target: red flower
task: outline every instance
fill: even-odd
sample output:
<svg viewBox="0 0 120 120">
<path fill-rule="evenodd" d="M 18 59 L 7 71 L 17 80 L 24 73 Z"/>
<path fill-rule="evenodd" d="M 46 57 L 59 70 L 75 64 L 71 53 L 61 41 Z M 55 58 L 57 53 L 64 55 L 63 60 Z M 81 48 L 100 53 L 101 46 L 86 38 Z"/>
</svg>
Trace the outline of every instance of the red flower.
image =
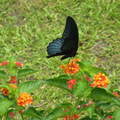
<svg viewBox="0 0 120 120">
<path fill-rule="evenodd" d="M 4 95 L 5 96 L 10 94 L 6 88 L 2 88 L 1 91 Z"/>
<path fill-rule="evenodd" d="M 1 63 L 0 62 L 0 66 L 6 66 L 9 62 L 10 61 L 5 61 Z"/>
<path fill-rule="evenodd" d="M 79 115 L 77 114 L 74 115 L 75 118 L 79 118 Z"/>
<path fill-rule="evenodd" d="M 118 98 L 120 96 L 115 92 L 112 93 Z"/>
<path fill-rule="evenodd" d="M 115 117 L 112 116 L 107 116 L 107 119 L 111 119 Z"/>
<path fill-rule="evenodd" d="M 73 87 L 76 83 L 76 79 L 69 79 L 67 83 L 69 84 L 68 87 L 70 89 L 74 88 Z"/>
<path fill-rule="evenodd" d="M 90 82 L 93 81 L 89 78 L 85 78 Z"/>
<path fill-rule="evenodd" d="M 24 66 L 24 64 L 20 62 L 13 62 L 18 66 Z"/>
<path fill-rule="evenodd" d="M 24 112 L 21 110 L 17 112 L 20 114 Z"/>
<path fill-rule="evenodd" d="M 11 119 L 12 118 L 13 118 L 15 113 L 12 112 L 9 114 Z"/>
<path fill-rule="evenodd" d="M 78 114 L 75 114 L 71 117 L 68 115 L 65 116 L 63 120 L 74 120 L 80 117 L 79 116 Z"/>
<path fill-rule="evenodd" d="M 87 107 L 89 105 L 87 104 L 83 104 L 83 107 Z"/>
<path fill-rule="evenodd" d="M 18 79 L 16 77 L 12 76 L 11 75 L 12 81 L 11 79 L 10 83 L 18 83 L 16 79 Z"/>
</svg>

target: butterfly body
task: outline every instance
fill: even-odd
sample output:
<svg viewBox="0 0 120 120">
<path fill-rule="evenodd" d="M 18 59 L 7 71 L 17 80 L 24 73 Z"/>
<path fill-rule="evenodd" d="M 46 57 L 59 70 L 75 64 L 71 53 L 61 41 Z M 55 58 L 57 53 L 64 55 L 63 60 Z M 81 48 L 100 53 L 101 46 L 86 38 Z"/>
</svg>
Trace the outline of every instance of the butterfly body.
<svg viewBox="0 0 120 120">
<path fill-rule="evenodd" d="M 71 17 L 67 17 L 66 24 L 62 37 L 63 38 L 58 38 L 54 40 L 50 43 L 49 44 L 47 48 L 47 51 L 49 56 L 46 57 L 48 58 L 56 56 L 63 55 L 64 55 L 61 59 L 61 60 L 65 59 L 69 57 L 73 57 L 77 54 L 76 52 L 78 48 L 78 29 L 76 24 L 73 18 Z"/>
</svg>

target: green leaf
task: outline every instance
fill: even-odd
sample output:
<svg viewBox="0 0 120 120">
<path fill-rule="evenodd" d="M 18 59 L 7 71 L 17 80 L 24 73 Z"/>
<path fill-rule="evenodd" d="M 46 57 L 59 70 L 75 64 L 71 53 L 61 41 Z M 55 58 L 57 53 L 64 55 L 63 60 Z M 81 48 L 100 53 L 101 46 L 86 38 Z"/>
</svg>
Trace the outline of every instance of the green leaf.
<svg viewBox="0 0 120 120">
<path fill-rule="evenodd" d="M 119 120 L 120 118 L 120 109 L 116 110 L 113 114 L 113 115 L 115 119 L 115 120 Z"/>
<path fill-rule="evenodd" d="M 103 69 L 96 67 L 90 67 L 89 72 L 91 76 L 95 76 L 93 75 L 100 73 L 105 73 L 103 74 L 107 75 Z"/>
<path fill-rule="evenodd" d="M 57 118 L 64 116 L 64 113 L 66 114 L 66 112 L 63 112 L 64 111 L 60 108 L 58 108 L 54 109 L 50 114 L 48 114 L 44 120 L 57 120 Z"/>
<path fill-rule="evenodd" d="M 63 108 L 67 108 L 70 109 L 71 108 L 72 104 L 70 103 L 62 103 L 58 104 L 55 106 Z M 69 108 L 69 107 L 70 107 L 70 108 Z"/>
<path fill-rule="evenodd" d="M 8 84 L 2 84 L 1 86 L 0 84 L 0 88 L 7 88 L 5 89 L 9 90 L 9 93 L 12 89 L 12 87 Z"/>
<path fill-rule="evenodd" d="M 1 78 L 5 78 L 9 76 L 5 73 L 5 72 L 0 70 L 0 76 Z"/>
<path fill-rule="evenodd" d="M 18 73 L 17 77 L 19 77 L 23 76 L 37 72 L 37 70 L 29 69 L 21 69 L 23 70 L 19 70 Z"/>
<path fill-rule="evenodd" d="M 30 93 L 39 88 L 42 82 L 43 81 L 29 81 L 25 82 L 21 84 L 20 83 L 19 90 L 20 93 L 25 92 Z"/>
<path fill-rule="evenodd" d="M 28 108 L 30 109 L 25 110 L 22 114 L 23 115 L 27 115 L 35 118 L 39 118 L 39 120 L 42 120 L 43 119 L 43 115 L 36 111 L 37 110 L 33 107 Z"/>
<path fill-rule="evenodd" d="M 70 89 L 68 89 L 68 84 L 66 82 L 68 81 L 69 77 L 66 75 L 62 75 L 60 76 L 52 79 L 44 80 L 43 82 L 52 86 L 56 86 L 56 87 L 64 89 L 70 92 L 72 92 L 72 90 Z"/>
<path fill-rule="evenodd" d="M 85 60 L 84 59 L 81 63 L 85 65 L 87 67 L 89 67 L 93 64 L 89 61 Z"/>
<path fill-rule="evenodd" d="M 109 93 L 104 89 L 100 88 L 96 88 L 92 90 L 90 95 L 88 96 L 94 100 L 99 100 L 108 102 L 113 103 L 119 106 L 120 106 L 120 100 L 113 95 Z"/>
<path fill-rule="evenodd" d="M 2 115 L 6 112 L 7 112 L 8 109 L 14 102 L 7 99 L 0 99 L 0 115 Z"/>
<path fill-rule="evenodd" d="M 10 113 L 15 113 L 17 112 L 13 109 L 9 109 L 6 113 L 5 116 L 5 120 L 13 120 L 13 118 L 10 118 Z"/>
<path fill-rule="evenodd" d="M 90 118 L 92 118 L 93 115 L 95 111 L 95 106 L 92 106 L 86 110 Z"/>
<path fill-rule="evenodd" d="M 84 116 L 86 117 L 79 119 L 82 120 L 98 120 L 98 119 L 97 115 L 95 115 L 91 118 L 88 116 Z"/>
<path fill-rule="evenodd" d="M 91 90 L 91 86 L 90 88 L 87 81 L 84 81 L 80 79 L 78 81 L 77 79 L 77 84 L 76 84 L 74 89 L 73 90 L 74 95 L 77 96 L 85 94 L 86 90 L 89 91 L 87 90 Z"/>
<path fill-rule="evenodd" d="M 104 103 L 99 107 L 101 108 L 105 111 L 111 108 L 114 104 L 112 103 Z"/>
<path fill-rule="evenodd" d="M 78 114 L 82 112 L 82 111 L 86 111 L 92 107 L 92 103 L 91 105 L 89 105 L 85 107 L 82 106 L 84 105 L 79 105 L 82 107 L 80 109 L 76 109 L 76 111 Z"/>
</svg>

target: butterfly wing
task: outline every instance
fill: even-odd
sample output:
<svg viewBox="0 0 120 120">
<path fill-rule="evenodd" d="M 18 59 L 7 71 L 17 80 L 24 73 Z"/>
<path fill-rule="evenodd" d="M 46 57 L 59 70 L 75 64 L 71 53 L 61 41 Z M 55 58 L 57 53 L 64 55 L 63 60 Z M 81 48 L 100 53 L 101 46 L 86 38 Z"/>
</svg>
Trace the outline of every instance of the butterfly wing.
<svg viewBox="0 0 120 120">
<path fill-rule="evenodd" d="M 68 17 L 67 16 L 66 24 L 62 37 L 63 38 L 58 38 L 54 40 L 48 45 L 47 50 L 49 56 L 46 57 L 48 58 L 56 56 L 63 55 L 64 55 L 61 59 L 61 60 L 65 59 L 69 57 L 72 57 L 76 55 L 76 52 L 78 48 L 78 29 L 76 24 L 74 20 L 72 19 L 74 18 Z"/>
<path fill-rule="evenodd" d="M 58 38 L 54 40 L 50 43 L 49 44 L 47 48 L 47 51 L 49 56 L 46 57 L 49 58 L 55 56 L 63 55 L 61 48 L 63 46 L 64 40 L 65 39 L 59 38 Z"/>
<path fill-rule="evenodd" d="M 78 29 L 76 23 L 72 17 L 67 17 L 65 29 L 63 33 L 62 37 L 64 40 L 63 46 L 61 48 L 62 52 L 66 53 L 65 56 L 64 56 L 60 59 L 64 59 L 68 57 L 72 57 L 76 55 L 76 52 L 78 48 Z"/>
</svg>

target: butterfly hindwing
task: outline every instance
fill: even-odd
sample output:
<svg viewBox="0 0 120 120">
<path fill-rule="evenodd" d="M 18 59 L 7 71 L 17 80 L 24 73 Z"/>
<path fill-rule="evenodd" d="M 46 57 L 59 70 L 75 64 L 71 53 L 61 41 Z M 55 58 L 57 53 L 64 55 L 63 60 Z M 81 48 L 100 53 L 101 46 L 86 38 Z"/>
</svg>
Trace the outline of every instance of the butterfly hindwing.
<svg viewBox="0 0 120 120">
<path fill-rule="evenodd" d="M 47 51 L 49 55 L 48 58 L 59 55 L 61 55 L 58 53 L 62 53 L 61 47 L 62 47 L 64 40 L 62 38 L 58 38 L 54 40 L 52 40 L 54 41 L 50 43 L 47 48 Z"/>
</svg>

